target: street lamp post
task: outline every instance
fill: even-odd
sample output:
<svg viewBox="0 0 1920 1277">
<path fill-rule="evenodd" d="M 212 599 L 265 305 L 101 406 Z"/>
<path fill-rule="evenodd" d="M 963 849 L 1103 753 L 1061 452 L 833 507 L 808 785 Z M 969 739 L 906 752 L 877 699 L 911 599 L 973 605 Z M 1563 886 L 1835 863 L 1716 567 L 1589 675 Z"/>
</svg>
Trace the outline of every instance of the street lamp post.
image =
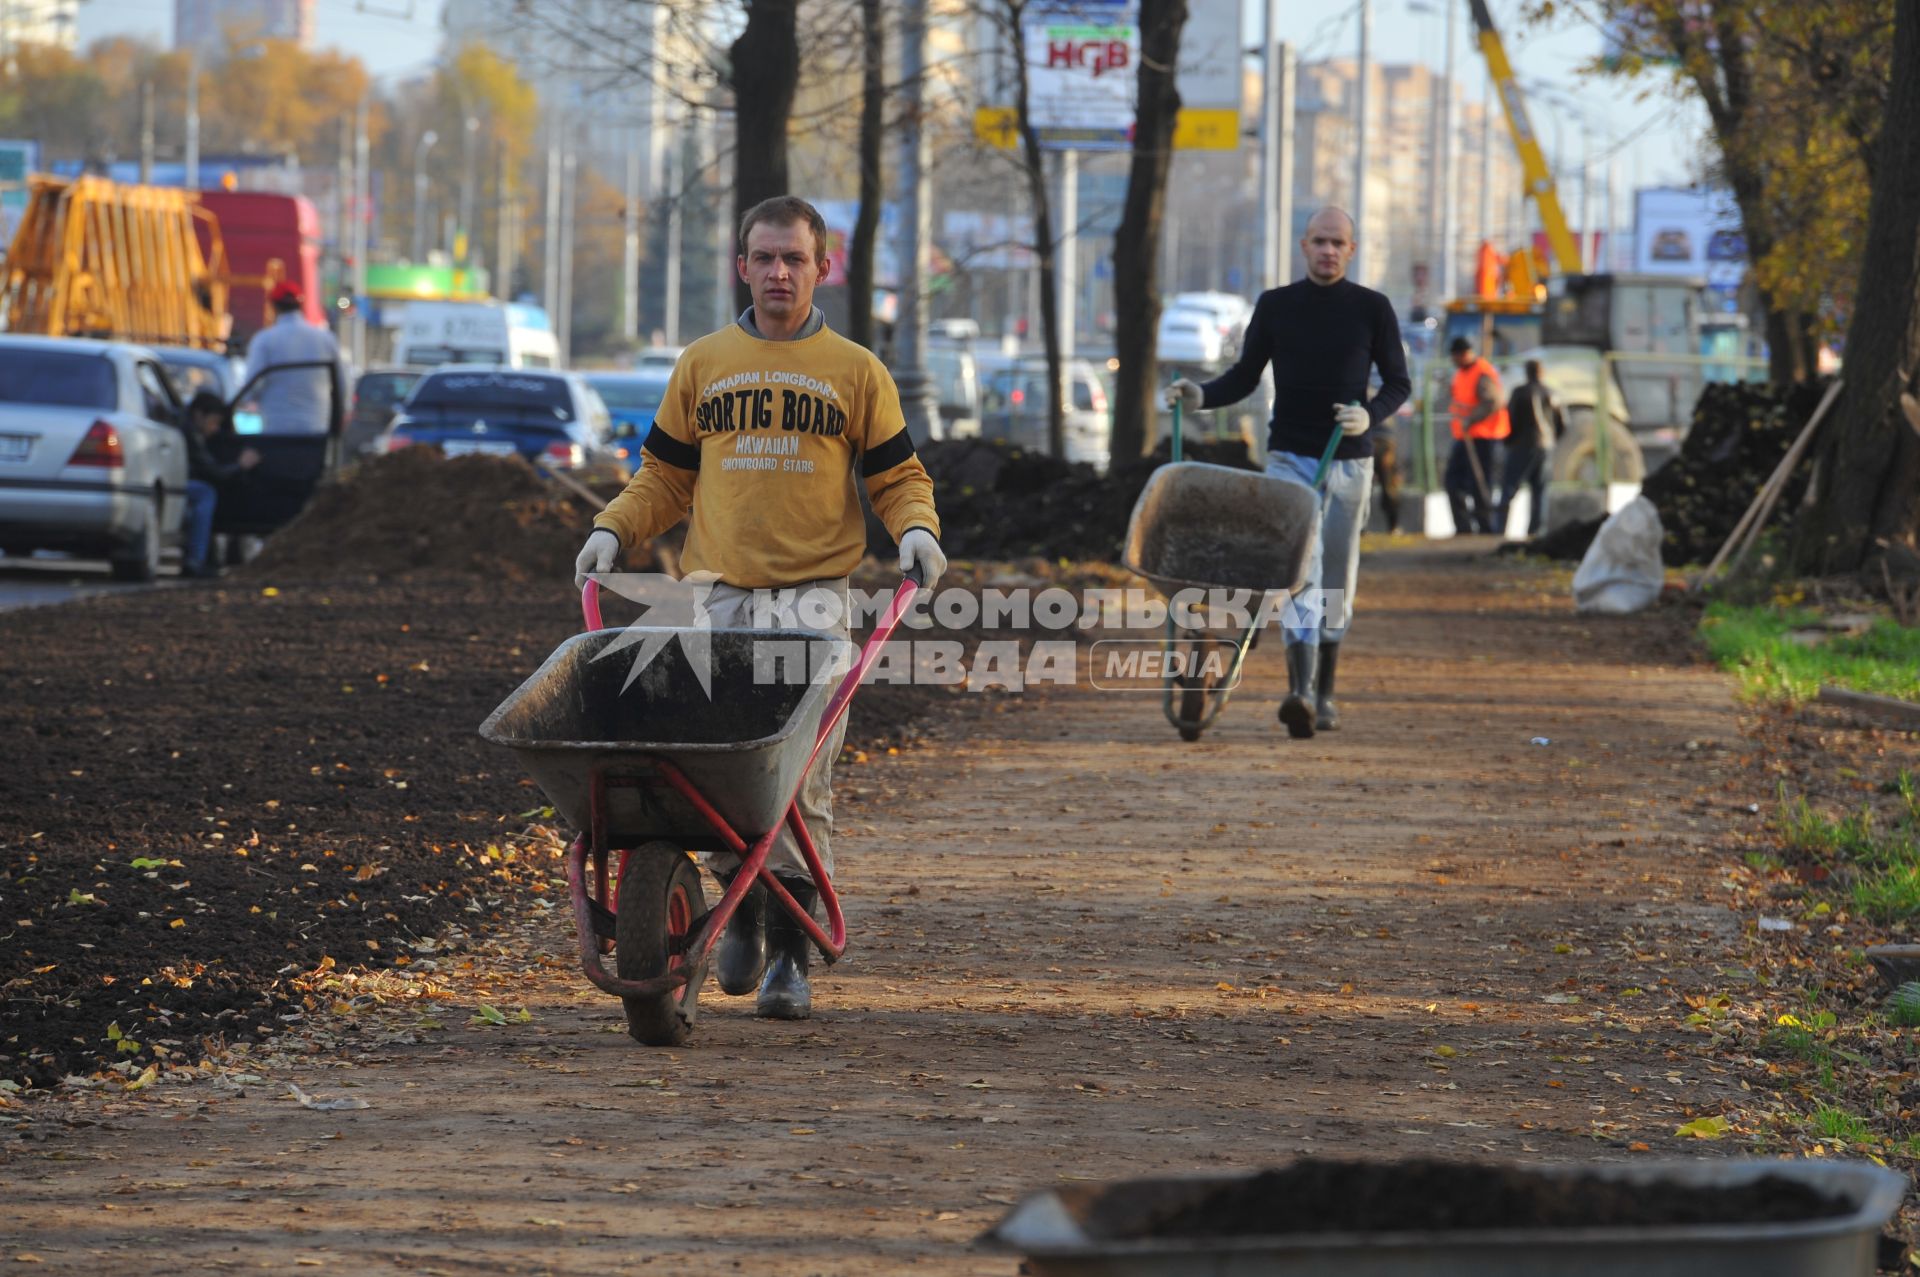
<svg viewBox="0 0 1920 1277">
<path fill-rule="evenodd" d="M 477 140 L 481 121 L 477 116 L 469 115 L 464 120 L 465 139 L 459 210 L 459 243 L 453 247 L 457 248 L 458 264 L 463 266 L 471 263 L 473 250 L 475 207 L 477 184 Z"/>
<path fill-rule="evenodd" d="M 437 142 L 437 133 L 430 129 L 422 134 L 416 144 L 413 169 L 414 202 L 411 258 L 417 264 L 426 259 L 426 212 L 427 178 L 424 166 L 427 154 Z"/>
</svg>

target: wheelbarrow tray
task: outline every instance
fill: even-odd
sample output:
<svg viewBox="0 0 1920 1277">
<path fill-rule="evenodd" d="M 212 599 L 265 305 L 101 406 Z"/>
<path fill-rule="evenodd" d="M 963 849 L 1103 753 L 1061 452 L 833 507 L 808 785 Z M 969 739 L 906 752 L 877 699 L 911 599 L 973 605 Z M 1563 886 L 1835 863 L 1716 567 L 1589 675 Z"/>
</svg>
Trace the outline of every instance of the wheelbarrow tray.
<svg viewBox="0 0 1920 1277">
<path fill-rule="evenodd" d="M 804 630 L 744 630 L 634 626 L 581 633 L 566 640 L 481 725 L 483 738 L 512 749 L 556 810 L 576 829 L 590 829 L 595 778 L 603 784 L 608 845 L 622 846 L 709 830 L 711 826 L 659 772 L 662 759 L 680 769 L 735 830 L 748 840 L 780 824 L 814 746 L 819 722 L 836 683 L 849 667 L 851 643 Z M 688 653 L 705 640 L 709 657 L 709 686 L 703 688 Z M 650 639 L 667 640 L 628 684 L 634 662 Z"/>
<path fill-rule="evenodd" d="M 1900 1204 L 1906 1177 L 1864 1162 L 1753 1160 L 1542 1165 L 1522 1169 L 1544 1177 L 1587 1176 L 1637 1183 L 1729 1188 L 1771 1175 L 1800 1182 L 1851 1207 L 1844 1215 L 1790 1222 L 1607 1227 L 1163 1237 L 1132 1237 L 1141 1218 L 1161 1217 L 1252 1175 L 1141 1179 L 1039 1192 L 1023 1200 L 982 1240 L 1028 1257 L 1023 1271 L 1047 1277 L 1488 1277 L 1871 1277 L 1880 1229 Z"/>
<path fill-rule="evenodd" d="M 1319 496 L 1310 488 L 1255 472 L 1200 462 L 1177 462 L 1156 468 L 1138 497 L 1130 519 L 1122 563 L 1169 597 L 1184 588 L 1216 588 L 1298 592 L 1304 585 L 1319 514 Z"/>
</svg>

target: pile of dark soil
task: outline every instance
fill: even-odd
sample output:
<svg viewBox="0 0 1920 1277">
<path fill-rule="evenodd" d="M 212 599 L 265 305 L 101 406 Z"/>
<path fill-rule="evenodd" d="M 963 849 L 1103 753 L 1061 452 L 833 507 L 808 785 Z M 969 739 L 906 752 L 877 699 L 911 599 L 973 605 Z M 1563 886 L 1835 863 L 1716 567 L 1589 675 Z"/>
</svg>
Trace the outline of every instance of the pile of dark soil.
<svg viewBox="0 0 1920 1277">
<path fill-rule="evenodd" d="M 392 579 L 456 575 L 485 577 L 506 582 L 566 579 L 595 512 L 583 499 L 543 477 L 521 458 L 475 455 L 449 458 L 430 448 L 415 448 L 372 458 L 319 490 L 301 516 L 272 538 L 242 574 L 246 579 L 314 579 L 353 576 Z M 645 551 L 625 557 L 627 570 L 649 570 L 652 558 Z"/>
<path fill-rule="evenodd" d="M 1118 561 L 1133 506 L 1152 471 L 1169 460 L 1171 447 L 1164 441 L 1154 453 L 1102 476 L 1089 465 L 1070 463 L 1000 441 L 964 440 L 932 443 L 919 451 L 933 482 L 942 526 L 941 546 L 950 558 L 1001 560 L 1028 558 Z M 1237 441 L 1187 443 L 1183 459 L 1246 468 L 1252 467 L 1244 444 Z M 869 548 L 877 557 L 891 553 L 893 542 L 877 519 L 869 517 Z"/>
<path fill-rule="evenodd" d="M 1663 558 L 1667 564 L 1707 563 L 1719 549 L 1805 425 L 1829 384 L 1824 379 L 1783 389 L 1757 384 L 1708 384 L 1697 401 L 1689 431 L 1679 453 L 1644 482 L 1642 491 L 1659 511 L 1664 531 Z M 1584 556 L 1602 520 L 1567 525 L 1525 545 L 1526 552 L 1575 561 Z M 1794 510 L 1803 498 L 1812 466 L 1804 461 L 1788 479 L 1775 513 Z"/>
<path fill-rule="evenodd" d="M 1382 1163 L 1305 1160 L 1285 1168 L 1265 1171 L 1169 1211 L 1139 1210 L 1140 1203 L 1112 1201 L 1110 1220 L 1101 1220 L 1116 1237 L 1215 1237 L 1337 1232 L 1373 1233 L 1430 1230 L 1621 1227 L 1789 1222 L 1850 1214 L 1851 1206 L 1784 1177 L 1767 1176 L 1740 1187 L 1709 1188 L 1669 1182 L 1637 1184 L 1591 1176 L 1545 1176 L 1527 1169 L 1433 1161 Z"/>
</svg>

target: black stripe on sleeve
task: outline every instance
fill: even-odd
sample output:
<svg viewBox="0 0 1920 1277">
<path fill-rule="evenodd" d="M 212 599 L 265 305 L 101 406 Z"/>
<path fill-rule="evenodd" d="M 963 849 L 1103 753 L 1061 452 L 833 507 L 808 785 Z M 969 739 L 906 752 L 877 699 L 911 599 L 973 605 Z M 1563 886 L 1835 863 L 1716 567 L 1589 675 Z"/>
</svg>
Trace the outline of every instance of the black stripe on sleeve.
<svg viewBox="0 0 1920 1277">
<path fill-rule="evenodd" d="M 880 445 L 867 451 L 862 458 L 861 471 L 863 477 L 869 478 L 882 473 L 914 457 L 915 449 L 907 430 L 903 428 Z"/>
<path fill-rule="evenodd" d="M 698 471 L 700 458 L 697 446 L 683 442 L 671 436 L 656 423 L 650 430 L 643 445 L 644 450 L 652 454 L 662 462 L 684 470 Z"/>
</svg>

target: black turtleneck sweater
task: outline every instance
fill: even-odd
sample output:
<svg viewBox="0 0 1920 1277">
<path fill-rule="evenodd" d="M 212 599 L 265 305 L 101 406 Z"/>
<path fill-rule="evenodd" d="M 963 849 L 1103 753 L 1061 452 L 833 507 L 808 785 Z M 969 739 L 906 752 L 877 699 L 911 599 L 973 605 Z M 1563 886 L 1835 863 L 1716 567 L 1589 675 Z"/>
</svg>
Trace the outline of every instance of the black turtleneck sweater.
<svg viewBox="0 0 1920 1277">
<path fill-rule="evenodd" d="M 1376 428 L 1405 402 L 1412 391 L 1396 316 L 1386 296 L 1345 279 L 1328 286 L 1304 279 L 1263 293 L 1256 302 L 1236 365 L 1202 386 L 1205 408 L 1219 407 L 1242 400 L 1257 388 L 1263 367 L 1271 362 L 1275 390 L 1274 413 L 1269 432 L 1268 449 L 1319 458 L 1336 427 L 1334 407 L 1356 401 L 1365 404 Z M 1342 440 L 1334 456 L 1343 460 L 1373 455 L 1373 430 Z M 1367 400 L 1370 368 L 1379 369 L 1382 385 L 1377 395 Z"/>
</svg>

